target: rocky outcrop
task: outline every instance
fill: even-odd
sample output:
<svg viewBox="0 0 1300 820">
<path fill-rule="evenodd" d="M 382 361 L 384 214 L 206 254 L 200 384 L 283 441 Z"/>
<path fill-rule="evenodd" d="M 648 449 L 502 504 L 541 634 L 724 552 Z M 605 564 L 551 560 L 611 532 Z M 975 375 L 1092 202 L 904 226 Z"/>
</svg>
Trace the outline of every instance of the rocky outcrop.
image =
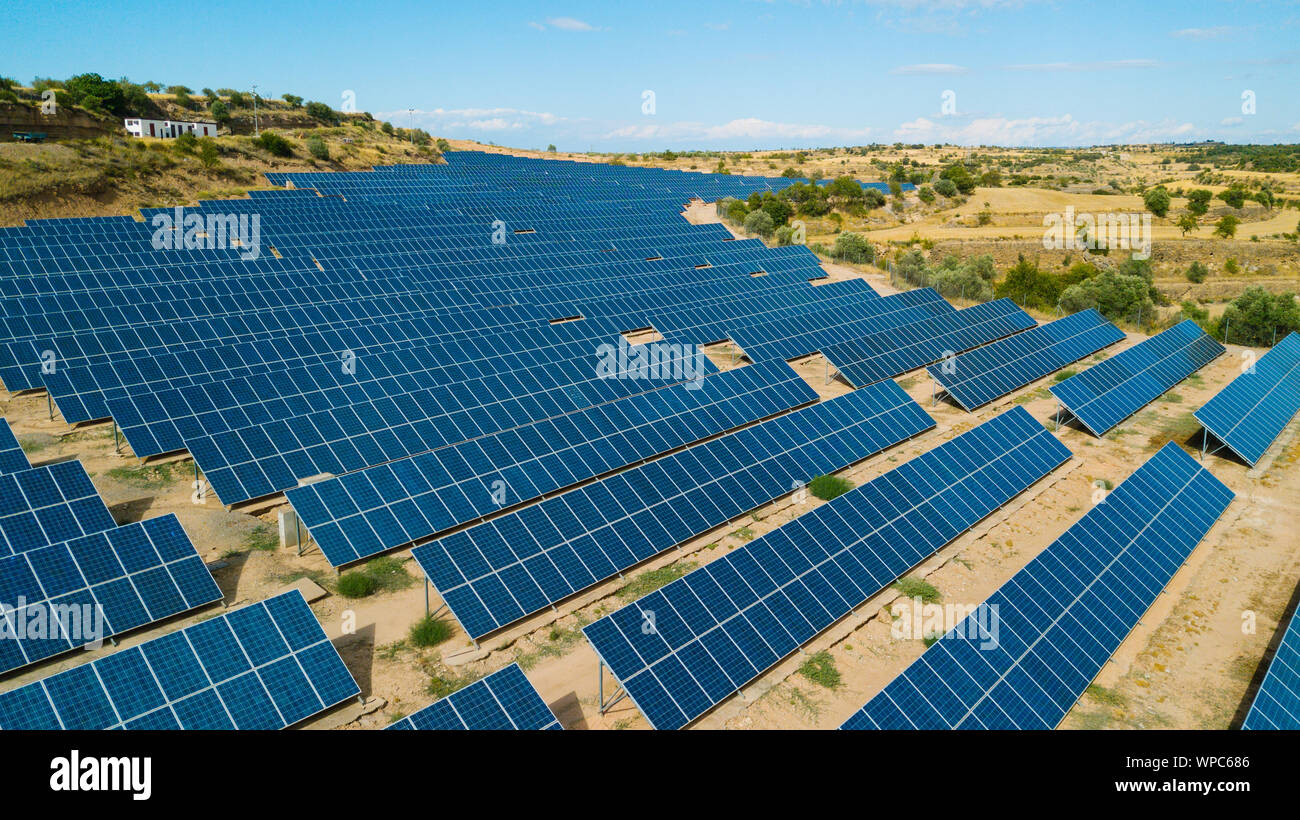
<svg viewBox="0 0 1300 820">
<path fill-rule="evenodd" d="M 111 121 L 100 120 L 78 109 L 60 106 L 54 114 L 43 114 L 38 104 L 0 102 L 0 141 L 13 141 L 13 132 L 31 132 L 46 133 L 51 140 L 66 139 L 88 139 L 114 133 L 124 133 L 120 121 L 114 126 Z"/>
</svg>

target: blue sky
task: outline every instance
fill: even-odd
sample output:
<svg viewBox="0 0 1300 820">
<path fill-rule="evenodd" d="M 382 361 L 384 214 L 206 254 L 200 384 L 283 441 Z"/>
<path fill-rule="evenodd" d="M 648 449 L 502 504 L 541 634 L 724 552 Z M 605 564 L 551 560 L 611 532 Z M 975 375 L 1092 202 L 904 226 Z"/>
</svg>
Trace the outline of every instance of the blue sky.
<svg viewBox="0 0 1300 820">
<path fill-rule="evenodd" d="M 257 86 L 266 97 L 291 92 L 340 107 L 350 90 L 359 108 L 403 126 L 413 122 L 435 134 L 528 148 L 555 144 L 564 150 L 634 151 L 689 148 L 745 149 L 906 142 L 1015 145 L 1073 145 L 1159 141 L 1300 142 L 1300 1 L 1212 0 L 1077 3 L 1030 0 L 757 0 L 633 3 L 567 1 L 558 3 L 256 0 L 170 4 L 136 0 L 7 0 L 0 29 L 0 74 L 29 82 L 34 75 L 64 77 L 84 71 L 200 88 Z"/>
</svg>

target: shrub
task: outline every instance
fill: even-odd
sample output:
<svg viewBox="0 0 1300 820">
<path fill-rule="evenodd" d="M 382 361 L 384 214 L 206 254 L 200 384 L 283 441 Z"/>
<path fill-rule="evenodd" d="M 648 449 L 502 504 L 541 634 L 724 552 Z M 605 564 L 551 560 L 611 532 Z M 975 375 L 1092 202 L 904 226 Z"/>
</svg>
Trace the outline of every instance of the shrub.
<svg viewBox="0 0 1300 820">
<path fill-rule="evenodd" d="M 835 664 L 833 655 L 828 651 L 823 650 L 814 654 L 800 666 L 799 673 L 811 682 L 829 689 L 835 689 L 842 685 L 842 678 Z"/>
<path fill-rule="evenodd" d="M 948 198 L 955 197 L 959 192 L 955 183 L 951 180 L 945 178 L 937 181 L 934 185 L 934 191 L 940 195 Z"/>
<path fill-rule="evenodd" d="M 1242 187 L 1238 185 L 1233 185 L 1224 191 L 1219 193 L 1218 198 L 1225 202 L 1232 208 L 1239 209 L 1243 206 L 1247 196 L 1246 190 Z"/>
<path fill-rule="evenodd" d="M 1186 277 L 1190 282 L 1198 284 L 1204 282 L 1208 276 L 1209 272 L 1207 267 L 1203 263 L 1198 260 L 1193 262 L 1186 271 Z"/>
<path fill-rule="evenodd" d="M 764 211 L 760 210 L 751 213 L 746 217 L 743 226 L 747 232 L 765 237 L 770 236 L 775 228 L 775 223 L 771 216 Z"/>
<path fill-rule="evenodd" d="M 277 157 L 289 157 L 293 155 L 293 150 L 291 145 L 288 140 L 275 133 L 267 131 L 262 133 L 259 137 L 254 140 L 255 144 Z"/>
<path fill-rule="evenodd" d="M 186 132 L 175 138 L 173 145 L 176 150 L 181 153 L 189 154 L 194 152 L 198 145 L 198 139 L 194 134 Z"/>
<path fill-rule="evenodd" d="M 305 107 L 307 114 L 324 123 L 331 125 L 337 125 L 339 121 L 339 117 L 337 113 L 325 103 L 319 102 L 308 102 Z"/>
<path fill-rule="evenodd" d="M 326 161 L 330 160 L 330 154 L 328 146 L 320 136 L 312 135 L 305 140 L 305 144 L 308 151 L 313 157 L 319 160 Z"/>
<path fill-rule="evenodd" d="M 1144 196 L 1144 203 L 1147 209 L 1156 216 L 1162 218 L 1167 215 L 1171 202 L 1171 198 L 1167 190 L 1161 185 L 1146 192 Z"/>
<path fill-rule="evenodd" d="M 1229 214 L 1223 216 L 1216 224 L 1214 234 L 1225 239 L 1230 239 L 1235 236 L 1236 231 L 1240 221 L 1236 216 Z"/>
<path fill-rule="evenodd" d="M 828 501 L 849 492 L 854 486 L 851 481 L 834 475 L 824 475 L 813 478 L 809 483 L 808 488 L 810 493 L 819 499 Z"/>
<path fill-rule="evenodd" d="M 860 264 L 868 264 L 873 262 L 875 258 L 875 248 L 865 237 L 859 234 L 850 232 L 839 234 L 836 238 L 834 246 L 834 256 L 850 262 Z"/>
<path fill-rule="evenodd" d="M 337 586 L 339 594 L 347 598 L 361 598 L 372 594 L 376 588 L 376 582 L 371 576 L 361 571 L 350 571 L 339 576 Z"/>
<path fill-rule="evenodd" d="M 213 101 L 210 107 L 210 112 L 214 120 L 219 124 L 223 124 L 228 123 L 231 118 L 227 105 L 219 99 Z"/>
<path fill-rule="evenodd" d="M 231 90 L 228 96 L 230 106 L 236 108 L 241 108 L 248 107 L 249 103 L 247 97 L 242 93 L 237 91 Z"/>
<path fill-rule="evenodd" d="M 1278 339 L 1293 331 L 1300 331 L 1300 305 L 1292 293 L 1272 294 L 1260 287 L 1252 287 L 1228 305 L 1220 319 L 1215 333 L 1221 340 L 1226 329 L 1230 334 L 1230 340 L 1235 343 L 1256 346 L 1272 345 L 1275 332 Z"/>
<path fill-rule="evenodd" d="M 1187 196 L 1188 202 L 1188 211 L 1195 216 L 1204 216 L 1208 211 L 1209 203 L 1212 197 L 1212 193 L 1208 190 L 1202 189 L 1195 189 L 1188 192 Z"/>
<path fill-rule="evenodd" d="M 923 603 L 937 603 L 941 598 L 940 592 L 932 585 L 923 579 L 908 576 L 898 580 L 893 586 L 908 598 L 920 598 Z"/>
<path fill-rule="evenodd" d="M 1040 270 L 1036 262 L 1027 259 L 1021 254 L 1016 265 L 1009 269 L 1003 279 L 995 288 L 995 293 L 999 298 L 1008 297 L 1023 306 L 1044 309 L 1054 308 L 1061 294 L 1061 284 L 1057 278 Z"/>
<path fill-rule="evenodd" d="M 989 301 L 994 294 L 989 282 L 980 276 L 977 270 L 966 265 L 951 269 L 942 269 L 929 276 L 929 285 L 946 298 L 961 298 L 981 302 Z"/>
<path fill-rule="evenodd" d="M 1066 288 L 1060 298 L 1061 308 L 1068 313 L 1094 308 L 1109 319 L 1131 319 L 1139 315 L 1150 318 L 1154 306 L 1149 295 L 1149 283 L 1141 276 L 1124 274 L 1111 271 L 1104 271 L 1096 276 Z"/>
<path fill-rule="evenodd" d="M 427 614 L 415 622 L 410 628 L 408 637 L 411 644 L 418 647 L 431 647 L 436 646 L 450 639 L 454 634 L 454 627 L 445 620 L 435 618 Z"/>
<path fill-rule="evenodd" d="M 936 198 L 934 189 L 927 185 L 922 185 L 917 190 L 918 199 L 927 204 L 932 204 Z"/>
<path fill-rule="evenodd" d="M 734 199 L 731 204 L 727 206 L 726 215 L 727 219 L 737 224 L 743 224 L 746 218 L 749 214 L 749 209 L 744 203 Z"/>
<path fill-rule="evenodd" d="M 302 106 L 304 98 L 300 96 L 286 93 L 281 95 L 281 98 L 293 108 L 298 108 Z"/>
</svg>

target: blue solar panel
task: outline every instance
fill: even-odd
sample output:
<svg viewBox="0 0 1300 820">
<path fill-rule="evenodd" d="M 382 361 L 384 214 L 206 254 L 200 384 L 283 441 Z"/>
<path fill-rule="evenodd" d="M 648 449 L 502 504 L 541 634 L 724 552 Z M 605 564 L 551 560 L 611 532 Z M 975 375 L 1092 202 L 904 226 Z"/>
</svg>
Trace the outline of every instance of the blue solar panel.
<svg viewBox="0 0 1300 820">
<path fill-rule="evenodd" d="M 1232 500 L 1232 492 L 1171 441 L 952 630 L 948 632 L 841 727 L 848 729 L 945 729 L 949 728 L 1048 729 L 1056 727 Z"/>
<path fill-rule="evenodd" d="M 560 730 L 562 727 L 516 662 L 396 722 L 387 728 L 401 730 Z"/>
<path fill-rule="evenodd" d="M 0 640 L 0 672 L 6 672 L 221 599 L 223 595 L 174 514 L 169 514 L 0 559 L 0 617 L 11 640 Z"/>
<path fill-rule="evenodd" d="M 1037 322 L 1010 299 L 1000 299 L 910 324 L 877 332 L 861 338 L 826 346 L 821 352 L 851 384 L 859 387 L 899 375 L 940 360 L 946 356 L 962 352 L 1035 326 Z"/>
<path fill-rule="evenodd" d="M 818 394 L 783 361 L 752 365 L 644 393 L 551 419 L 287 491 L 286 496 L 331 564 L 338 566 L 425 538 L 676 448 L 816 400 Z"/>
<path fill-rule="evenodd" d="M 928 372 L 956 402 L 969 412 L 1124 338 L 1124 333 L 1105 319 L 1094 309 L 1088 309 L 959 355 L 928 368 Z"/>
<path fill-rule="evenodd" d="M 816 477 L 845 467 L 934 426 L 934 421 L 893 382 L 884 382 L 694 446 L 415 548 L 412 553 L 451 611 L 472 638 L 481 637 L 606 579 L 690 538 L 791 492 Z"/>
<path fill-rule="evenodd" d="M 0 473 L 11 473 L 29 469 L 31 466 L 7 421 L 0 418 Z"/>
<path fill-rule="evenodd" d="M 1292 332 L 1244 371 L 1194 414 L 1198 421 L 1221 442 L 1252 466 L 1258 463 L 1271 444 L 1300 409 L 1300 333 Z"/>
<path fill-rule="evenodd" d="M 1282 639 L 1268 667 L 1268 671 L 1257 692 L 1241 728 L 1249 730 L 1266 730 L 1270 729 L 1293 730 L 1300 729 L 1300 625 L 1300 618 L 1296 618 L 1293 613 Z"/>
<path fill-rule="evenodd" d="M 584 628 L 585 635 L 650 723 L 657 729 L 679 728 L 699 717 L 949 542 L 1069 459 L 1070 451 L 1019 406 L 943 444 Z"/>
<path fill-rule="evenodd" d="M 0 694 L 0 729 L 281 729 L 297 723 L 360 693 L 358 687 L 301 594 L 294 591 L 211 618 L 164 636 Z"/>
<path fill-rule="evenodd" d="M 1187 377 L 1222 354 L 1225 348 L 1209 336 L 1192 320 L 1186 320 L 1049 388 L 1065 408 L 1095 435 L 1100 436 Z"/>
<path fill-rule="evenodd" d="M 116 524 L 81 464 L 75 460 L 6 474 L 0 474 L 0 556 L 11 555 L 77 538 L 84 535 L 114 528 Z"/>
</svg>

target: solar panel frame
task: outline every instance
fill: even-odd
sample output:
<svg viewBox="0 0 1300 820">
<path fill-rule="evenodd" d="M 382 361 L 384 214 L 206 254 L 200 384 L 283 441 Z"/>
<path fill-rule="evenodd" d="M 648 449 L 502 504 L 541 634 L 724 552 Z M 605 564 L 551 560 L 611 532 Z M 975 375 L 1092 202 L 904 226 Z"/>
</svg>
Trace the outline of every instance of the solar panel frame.
<svg viewBox="0 0 1300 820">
<path fill-rule="evenodd" d="M 31 465 L 6 419 L 0 419 L 0 473 L 11 473 L 31 469 Z"/>
<path fill-rule="evenodd" d="M 1300 410 L 1300 333 L 1292 332 L 1239 375 L 1193 414 L 1206 430 L 1225 446 L 1252 467 L 1257 465 L 1271 445 Z"/>
<path fill-rule="evenodd" d="M 1241 726 L 1243 730 L 1300 730 L 1300 620 L 1292 613 L 1282 638 L 1269 664 L 1265 677 L 1255 694 L 1249 711 Z"/>
<path fill-rule="evenodd" d="M 1232 501 L 1234 493 L 1171 441 L 968 616 L 929 648 L 840 728 L 942 729 L 946 728 L 1049 729 L 1057 726 Z"/>
<path fill-rule="evenodd" d="M 289 727 L 360 694 L 360 690 L 300 592 L 294 590 L 215 617 L 0 694 L 0 729 L 277 729 Z"/>
<path fill-rule="evenodd" d="M 513 663 L 485 677 L 386 727 L 390 730 L 427 730 L 434 731 L 457 730 L 491 731 L 496 730 L 559 730 L 563 727 L 537 691 L 528 680 L 518 663 Z"/>
</svg>

